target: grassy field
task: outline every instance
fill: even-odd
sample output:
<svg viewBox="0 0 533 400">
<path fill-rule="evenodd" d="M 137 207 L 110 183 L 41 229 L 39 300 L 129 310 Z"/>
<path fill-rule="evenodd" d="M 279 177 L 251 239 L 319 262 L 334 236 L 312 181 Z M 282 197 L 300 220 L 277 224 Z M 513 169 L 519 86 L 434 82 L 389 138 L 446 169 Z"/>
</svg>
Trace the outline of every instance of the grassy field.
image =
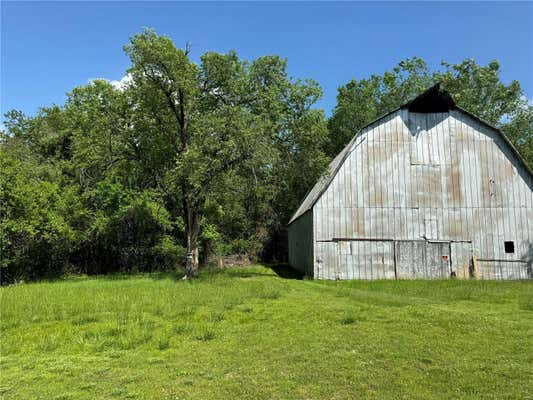
<svg viewBox="0 0 533 400">
<path fill-rule="evenodd" d="M 424 281 L 325 282 L 281 278 L 269 268 L 257 266 L 252 268 L 205 272 L 194 282 L 180 281 L 169 275 L 150 275 L 68 279 L 63 281 L 17 285 L 1 289 L 1 348 L 0 399 L 406 399 L 533 399 L 533 282 Z"/>
</svg>

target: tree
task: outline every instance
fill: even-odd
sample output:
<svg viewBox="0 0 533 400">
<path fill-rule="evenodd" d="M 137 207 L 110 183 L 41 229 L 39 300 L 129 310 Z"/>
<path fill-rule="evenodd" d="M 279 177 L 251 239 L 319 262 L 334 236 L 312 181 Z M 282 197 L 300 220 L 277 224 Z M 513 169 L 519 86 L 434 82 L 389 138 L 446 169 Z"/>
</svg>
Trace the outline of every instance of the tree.
<svg viewBox="0 0 533 400">
<path fill-rule="evenodd" d="M 285 73 L 286 63 L 277 57 L 263 57 L 251 63 L 241 61 L 233 51 L 227 54 L 207 53 L 202 56 L 200 66 L 191 62 L 188 49 L 176 49 L 169 38 L 156 35 L 153 31 L 147 30 L 133 38 L 126 48 L 133 65 L 128 71 L 133 80 L 129 90 L 139 108 L 134 124 L 136 130 L 142 130 L 145 138 L 150 137 L 150 146 L 158 147 L 155 180 L 165 194 L 174 214 L 183 218 L 185 229 L 187 253 L 186 275 L 191 278 L 197 274 L 199 255 L 199 238 L 209 199 L 220 198 L 217 194 L 228 175 L 235 171 L 247 174 L 251 172 L 257 185 L 261 177 L 271 177 L 280 164 L 280 157 L 288 153 L 281 148 L 294 145 L 294 127 L 302 116 L 308 117 L 310 105 L 314 103 L 320 91 L 314 83 L 291 82 Z M 245 195 L 259 196 L 259 192 L 252 183 L 252 190 Z M 316 120 L 324 117 L 320 113 Z"/>
<path fill-rule="evenodd" d="M 189 59 L 190 48 L 177 49 L 170 39 L 148 30 L 132 37 L 125 49 L 132 62 L 125 85 L 117 88 L 104 80 L 95 80 L 68 93 L 65 104 L 41 109 L 35 117 L 29 118 L 17 110 L 6 114 L 7 133 L 0 143 L 5 170 L 2 199 L 14 209 L 2 214 L 3 227 L 14 227 L 4 239 L 22 246 L 6 246 L 11 265 L 23 265 L 25 252 L 29 247 L 48 249 L 45 257 L 33 257 L 38 265 L 58 259 L 56 274 L 66 269 L 89 273 L 152 269 L 151 264 L 179 260 L 183 244 L 187 255 L 186 273 L 188 277 L 196 276 L 200 252 L 232 253 L 283 258 L 270 249 L 284 231 L 293 209 L 323 171 L 328 160 L 323 151 L 327 136 L 324 112 L 311 108 L 322 94 L 318 84 L 310 80 L 295 80 L 287 75 L 287 61 L 277 56 L 261 57 L 250 62 L 241 60 L 234 51 L 223 54 L 209 52 L 202 55 L 198 65 Z M 23 232 L 25 225 L 31 231 L 49 229 L 57 240 L 41 241 L 41 236 Z M 21 274 L 27 277 L 37 277 L 44 269 L 36 265 Z M 39 186 L 42 197 L 32 198 L 31 185 Z M 46 216 L 61 224 L 48 227 Z M 66 207 L 73 198 L 74 209 Z M 24 242 L 10 239 L 24 236 Z M 39 222 L 34 228 L 31 220 Z"/>
<path fill-rule="evenodd" d="M 522 104 L 512 115 L 509 119 L 509 122 L 504 124 L 502 128 L 506 135 L 514 144 L 531 169 L 533 169 L 533 106 L 527 104 L 527 99 L 522 99 Z"/>
<path fill-rule="evenodd" d="M 5 137 L 0 146 L 0 221 L 0 242 L 1 246 L 0 269 L 1 283 L 24 279 L 34 279 L 46 276 L 53 276 L 63 273 L 71 249 L 76 246 L 78 235 L 72 223 L 80 216 L 80 202 L 77 196 L 75 187 L 68 185 L 62 185 L 59 170 L 55 165 L 42 159 L 27 151 L 27 147 L 18 141 L 6 142 Z"/>
</svg>

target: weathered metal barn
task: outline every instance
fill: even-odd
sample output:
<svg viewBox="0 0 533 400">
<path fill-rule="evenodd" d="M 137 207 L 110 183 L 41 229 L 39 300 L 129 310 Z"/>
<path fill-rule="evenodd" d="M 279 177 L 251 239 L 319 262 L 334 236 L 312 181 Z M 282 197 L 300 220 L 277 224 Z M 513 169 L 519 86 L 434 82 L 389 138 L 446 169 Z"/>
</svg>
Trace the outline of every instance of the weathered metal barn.
<svg viewBox="0 0 533 400">
<path fill-rule="evenodd" d="M 289 262 L 295 268 L 316 279 L 380 279 L 470 277 L 485 279 L 518 279 L 533 278 L 533 174 L 516 150 L 500 131 L 457 106 L 449 94 L 436 85 L 418 97 L 361 129 L 344 149 L 330 164 L 328 171 L 310 191 L 289 223 Z"/>
</svg>

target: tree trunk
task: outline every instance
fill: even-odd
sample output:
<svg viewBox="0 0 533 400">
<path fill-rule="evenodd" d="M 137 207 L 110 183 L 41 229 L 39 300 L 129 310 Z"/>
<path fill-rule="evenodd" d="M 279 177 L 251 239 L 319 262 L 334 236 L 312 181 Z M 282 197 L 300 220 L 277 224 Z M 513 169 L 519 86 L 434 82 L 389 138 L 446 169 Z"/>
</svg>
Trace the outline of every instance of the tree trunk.
<svg viewBox="0 0 533 400">
<path fill-rule="evenodd" d="M 188 235 L 187 258 L 185 271 L 187 280 L 188 279 L 197 277 L 199 264 L 198 261 L 198 252 L 199 252 L 197 243 L 193 243 L 190 239 L 189 235 Z"/>
<path fill-rule="evenodd" d="M 201 217 L 199 212 L 192 209 L 191 205 L 187 203 L 187 222 L 186 226 L 187 244 L 187 256 L 185 272 L 186 274 L 186 278 L 194 278 L 198 276 L 199 260 L 199 253 L 198 238 L 200 230 L 200 221 Z"/>
</svg>

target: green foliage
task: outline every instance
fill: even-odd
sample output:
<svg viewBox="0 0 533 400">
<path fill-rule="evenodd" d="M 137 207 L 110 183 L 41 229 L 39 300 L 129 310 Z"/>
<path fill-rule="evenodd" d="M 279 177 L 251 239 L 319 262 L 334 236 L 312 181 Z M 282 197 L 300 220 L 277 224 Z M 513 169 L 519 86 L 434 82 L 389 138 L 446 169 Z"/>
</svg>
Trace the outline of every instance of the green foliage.
<svg viewBox="0 0 533 400">
<path fill-rule="evenodd" d="M 100 273 L 118 271 L 147 271 L 172 268 L 178 263 L 183 261 L 184 253 L 183 248 L 176 244 L 169 235 L 174 231 L 174 225 L 168 212 L 156 194 L 150 191 L 138 192 L 126 189 L 122 185 L 105 180 L 98 183 L 95 188 L 84 193 L 85 205 L 90 209 L 91 215 L 86 231 L 85 239 L 76 255 L 80 262 L 85 262 L 86 273 Z"/>
<path fill-rule="evenodd" d="M 533 106 L 526 103 L 526 99 L 522 99 L 523 104 L 511 114 L 512 116 L 509 121 L 502 126 L 502 130 L 513 143 L 522 156 L 526 161 L 531 169 L 533 169 Z"/>
<path fill-rule="evenodd" d="M 73 225 L 83 216 L 75 187 L 61 185 L 57 168 L 45 161 L 37 159 L 14 143 L 0 147 L 0 204 L 0 240 L 2 247 L 0 274 L 3 283 L 19 279 L 31 279 L 63 273 L 71 246 L 78 241 L 78 233 Z"/>
<path fill-rule="evenodd" d="M 240 59 L 234 51 L 223 54 L 207 52 L 196 65 L 189 58 L 189 49 L 177 49 L 168 37 L 157 35 L 153 30 L 145 30 L 131 38 L 125 50 L 131 60 L 127 84 L 118 89 L 102 79 L 71 90 L 64 105 L 41 109 L 35 117 L 29 118 L 17 110 L 6 114 L 6 132 L 2 138 L 2 155 L 9 173 L 4 175 L 3 196 L 8 202 L 3 215 L 6 265 L 19 265 L 17 274 L 3 274 L 6 280 L 35 278 L 46 275 L 58 275 L 67 270 L 93 274 L 120 271 L 147 271 L 172 268 L 183 264 L 187 254 L 200 247 L 205 260 L 210 252 L 219 255 L 241 253 L 257 258 L 265 254 L 265 247 L 285 226 L 296 205 L 322 172 L 328 160 L 322 151 L 328 137 L 324 113 L 310 108 L 322 94 L 317 82 L 295 80 L 286 75 L 287 61 L 275 56 L 262 57 L 249 62 Z M 33 253 L 41 248 L 47 249 L 35 257 Z"/>
<path fill-rule="evenodd" d="M 2 311 L 0 326 L 2 345 L 0 392 L 3 399 L 61 398 L 78 399 L 161 399 L 170 398 L 203 399 L 237 398 L 242 399 L 377 399 L 485 399 L 527 399 L 531 391 L 531 349 L 533 345 L 532 281 L 354 281 L 318 281 L 283 279 L 264 266 L 201 271 L 197 281 L 180 281 L 170 274 L 121 275 L 16 285 L 0 288 Z"/>
</svg>

